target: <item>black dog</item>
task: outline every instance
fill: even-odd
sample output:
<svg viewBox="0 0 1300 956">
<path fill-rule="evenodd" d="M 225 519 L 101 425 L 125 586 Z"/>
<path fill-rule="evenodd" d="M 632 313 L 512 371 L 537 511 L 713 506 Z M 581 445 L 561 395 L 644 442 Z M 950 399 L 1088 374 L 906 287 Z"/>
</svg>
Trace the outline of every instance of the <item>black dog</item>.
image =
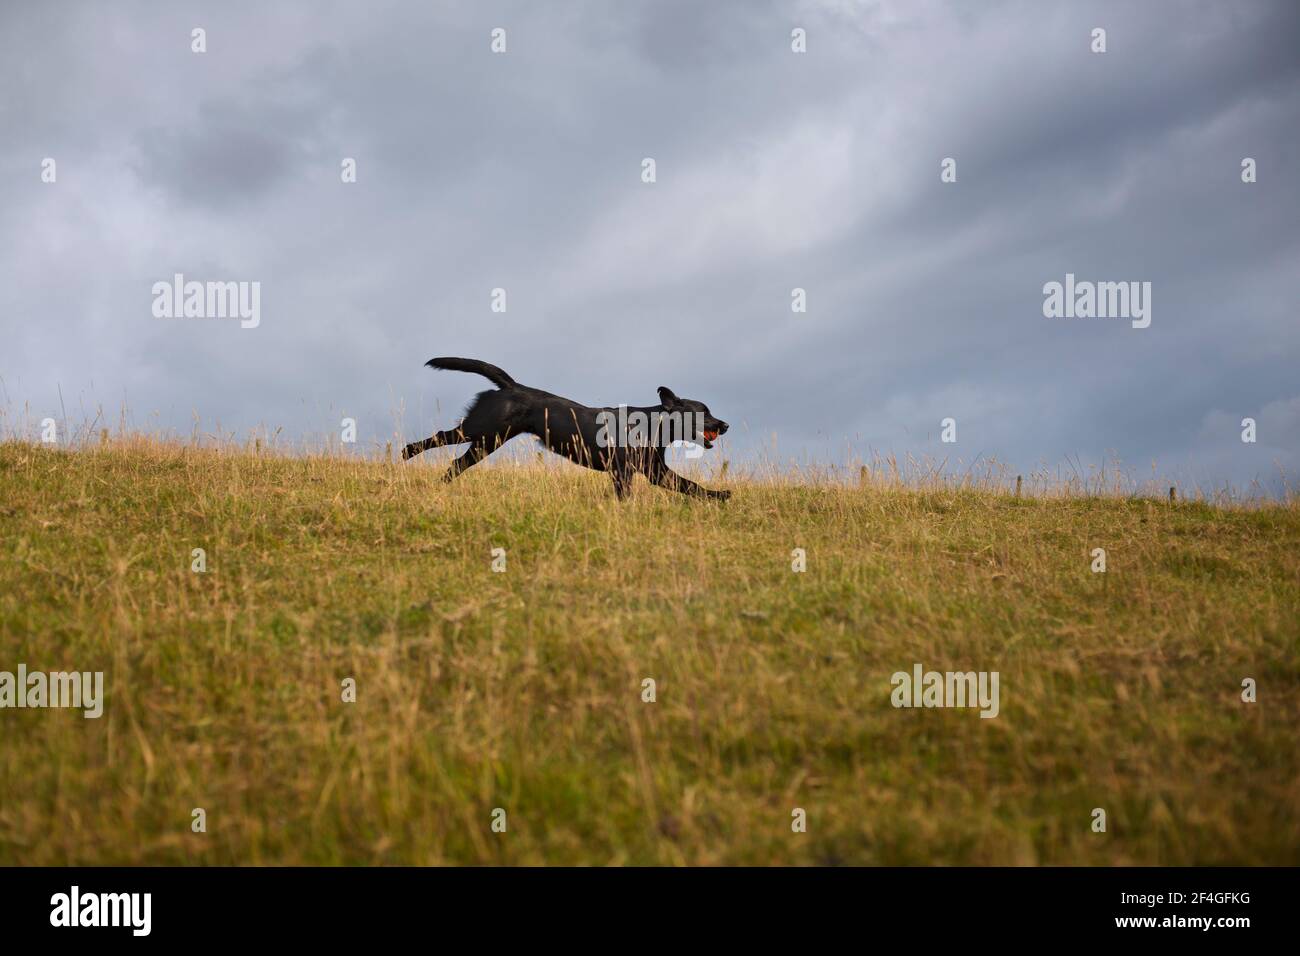
<svg viewBox="0 0 1300 956">
<path fill-rule="evenodd" d="M 619 499 L 630 494 L 632 478 L 638 471 L 653 483 L 684 494 L 726 500 L 731 492 L 709 490 L 667 468 L 664 448 L 674 440 L 693 441 L 712 449 L 712 440 L 728 431 L 728 424 L 714 417 L 703 403 L 680 399 L 667 387 L 658 388 L 661 406 L 594 409 L 534 388 L 520 385 L 501 369 L 479 360 L 448 357 L 430 359 L 428 367 L 481 374 L 499 387 L 477 395 L 460 426 L 407 445 L 401 454 L 404 460 L 433 448 L 470 442 L 471 448 L 455 460 L 442 480 L 450 481 L 520 433 L 537 436 L 548 449 L 586 467 L 610 473 Z"/>
</svg>

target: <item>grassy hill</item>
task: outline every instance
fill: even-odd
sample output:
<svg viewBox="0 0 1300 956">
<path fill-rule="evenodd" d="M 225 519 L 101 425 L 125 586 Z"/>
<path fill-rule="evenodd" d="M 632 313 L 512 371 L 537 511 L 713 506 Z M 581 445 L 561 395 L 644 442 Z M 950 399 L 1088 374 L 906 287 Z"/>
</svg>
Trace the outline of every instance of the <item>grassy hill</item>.
<svg viewBox="0 0 1300 956">
<path fill-rule="evenodd" d="M 570 467 L 483 466 L 445 486 L 436 467 L 196 448 L 126 439 L 72 453 L 12 442 L 0 445 L 0 669 L 104 671 L 106 704 L 98 721 L 69 710 L 0 709 L 0 864 L 218 863 L 1093 864 L 1300 864 L 1300 507 L 1294 502 L 1245 508 L 1099 496 L 1016 497 L 996 490 L 802 484 L 785 478 L 709 480 L 736 491 L 729 504 L 692 502 L 638 482 L 632 501 L 616 503 L 606 478 Z M 892 673 L 924 669 L 1000 672 L 1000 714 L 987 720 L 972 710 L 893 708 Z M 1258 703 L 1241 701 L 1243 679 L 1257 681 Z M 794 808 L 806 810 L 807 833 L 791 832 Z M 1092 572 L 1093 548 L 1106 549 L 1106 573 Z M 206 833 L 191 831 L 193 809 L 206 811 Z M 1106 810 L 1107 832 L 1093 832 L 1093 808 Z M 807 571 L 791 571 L 794 548 L 805 549 Z M 206 572 L 191 571 L 194 548 L 206 551 Z M 505 810 L 506 832 L 492 831 L 493 809 Z M 493 572 L 493 548 L 505 549 L 505 571 Z M 355 680 L 356 702 L 341 700 L 346 678 Z"/>
</svg>

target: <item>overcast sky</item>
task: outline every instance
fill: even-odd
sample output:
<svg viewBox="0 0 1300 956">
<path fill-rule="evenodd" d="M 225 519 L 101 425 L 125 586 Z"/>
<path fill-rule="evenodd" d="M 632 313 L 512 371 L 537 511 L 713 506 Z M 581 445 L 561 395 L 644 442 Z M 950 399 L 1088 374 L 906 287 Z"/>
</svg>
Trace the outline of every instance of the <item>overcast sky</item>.
<svg viewBox="0 0 1300 956">
<path fill-rule="evenodd" d="M 776 444 L 776 457 L 842 462 L 874 451 L 968 462 L 993 456 L 1018 469 L 1119 459 L 1141 478 L 1153 471 L 1213 487 L 1300 474 L 1300 4 L 1289 2 L 710 2 L 96 3 L 5 3 L 0 9 L 0 394 L 10 432 L 23 420 L 127 411 L 140 428 L 276 428 L 293 437 L 337 433 L 341 416 L 355 417 L 362 445 L 391 437 L 400 411 L 406 441 L 453 424 L 483 379 L 421 368 L 435 354 L 485 358 L 524 382 L 591 404 L 653 404 L 658 384 L 703 401 L 733 426 L 721 453 L 741 458 Z M 1081 280 L 1151 282 L 1151 321 L 1045 318 L 1043 286 L 1070 273 Z M 260 282 L 261 323 L 154 317 L 154 282 L 186 279 Z M 941 419 L 956 420 L 957 443 L 941 443 Z M 1257 443 L 1240 441 L 1244 417 L 1257 420 Z M 1242 158 L 1256 160 L 1258 182 L 1242 183 Z M 791 311 L 793 288 L 806 289 L 807 313 Z M 357 182 L 341 182 L 343 158 L 356 159 Z M 507 312 L 492 312 L 492 289 L 505 288 Z M 807 53 L 792 52 L 792 29 L 805 29 Z M 956 160 L 956 183 L 940 181 L 944 158 Z M 206 30 L 206 53 L 192 52 L 192 29 Z M 1095 27 L 1106 29 L 1106 53 L 1091 52 Z M 641 181 L 645 157 L 656 160 L 656 183 Z M 491 51 L 495 27 L 505 29 L 506 53 Z M 55 159 L 56 182 L 42 182 L 44 159 Z"/>
</svg>

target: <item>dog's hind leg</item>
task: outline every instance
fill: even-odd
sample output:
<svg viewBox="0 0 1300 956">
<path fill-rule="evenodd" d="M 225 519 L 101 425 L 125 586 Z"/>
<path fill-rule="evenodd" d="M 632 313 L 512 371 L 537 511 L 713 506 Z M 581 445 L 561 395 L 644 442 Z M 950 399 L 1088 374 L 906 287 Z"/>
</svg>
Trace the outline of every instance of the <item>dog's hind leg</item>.
<svg viewBox="0 0 1300 956">
<path fill-rule="evenodd" d="M 484 439 L 476 439 L 469 450 L 451 462 L 449 469 L 442 477 L 442 481 L 451 482 L 464 471 L 487 458 L 502 443 L 498 442 L 491 443 Z"/>
<path fill-rule="evenodd" d="M 403 450 L 401 456 L 403 460 L 407 460 L 428 450 L 443 446 L 463 443 L 469 440 L 459 429 L 453 429 L 438 432 L 426 439 L 406 445 Z"/>
</svg>

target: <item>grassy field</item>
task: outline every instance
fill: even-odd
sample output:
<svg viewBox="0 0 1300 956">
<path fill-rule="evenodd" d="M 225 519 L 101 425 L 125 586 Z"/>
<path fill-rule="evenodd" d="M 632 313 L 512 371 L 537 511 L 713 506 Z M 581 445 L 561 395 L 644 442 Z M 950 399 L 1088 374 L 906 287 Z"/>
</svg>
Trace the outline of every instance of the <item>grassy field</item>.
<svg viewBox="0 0 1300 956">
<path fill-rule="evenodd" d="M 106 704 L 98 721 L 69 710 L 0 709 L 0 864 L 545 864 L 1300 864 L 1300 504 L 1239 508 L 1113 496 L 1034 496 L 977 488 L 838 487 L 777 477 L 705 479 L 736 491 L 729 504 L 691 502 L 638 482 L 633 500 L 617 504 L 606 478 L 568 466 L 481 466 L 451 485 L 438 483 L 439 461 L 403 465 L 119 439 L 71 453 L 14 442 L 0 444 L 0 669 L 104 671 Z M 926 669 L 999 671 L 1001 713 L 891 707 L 891 674 L 920 662 Z M 794 807 L 806 810 L 807 833 L 791 832 Z M 1258 682 L 1258 703 L 1240 699 L 1246 677 Z M 193 548 L 206 549 L 207 572 L 191 571 Z M 1090 571 L 1096 547 L 1107 549 L 1107 572 Z M 792 549 L 806 549 L 807 572 L 792 572 Z M 1093 808 L 1106 809 L 1107 832 L 1093 832 Z M 492 548 L 506 549 L 506 571 L 492 571 Z M 191 831 L 193 809 L 205 809 L 207 832 Z M 506 811 L 506 832 L 492 831 L 493 809 Z M 342 701 L 344 679 L 356 680 L 356 702 Z M 655 680 L 655 702 L 642 701 L 645 678 Z"/>
</svg>

